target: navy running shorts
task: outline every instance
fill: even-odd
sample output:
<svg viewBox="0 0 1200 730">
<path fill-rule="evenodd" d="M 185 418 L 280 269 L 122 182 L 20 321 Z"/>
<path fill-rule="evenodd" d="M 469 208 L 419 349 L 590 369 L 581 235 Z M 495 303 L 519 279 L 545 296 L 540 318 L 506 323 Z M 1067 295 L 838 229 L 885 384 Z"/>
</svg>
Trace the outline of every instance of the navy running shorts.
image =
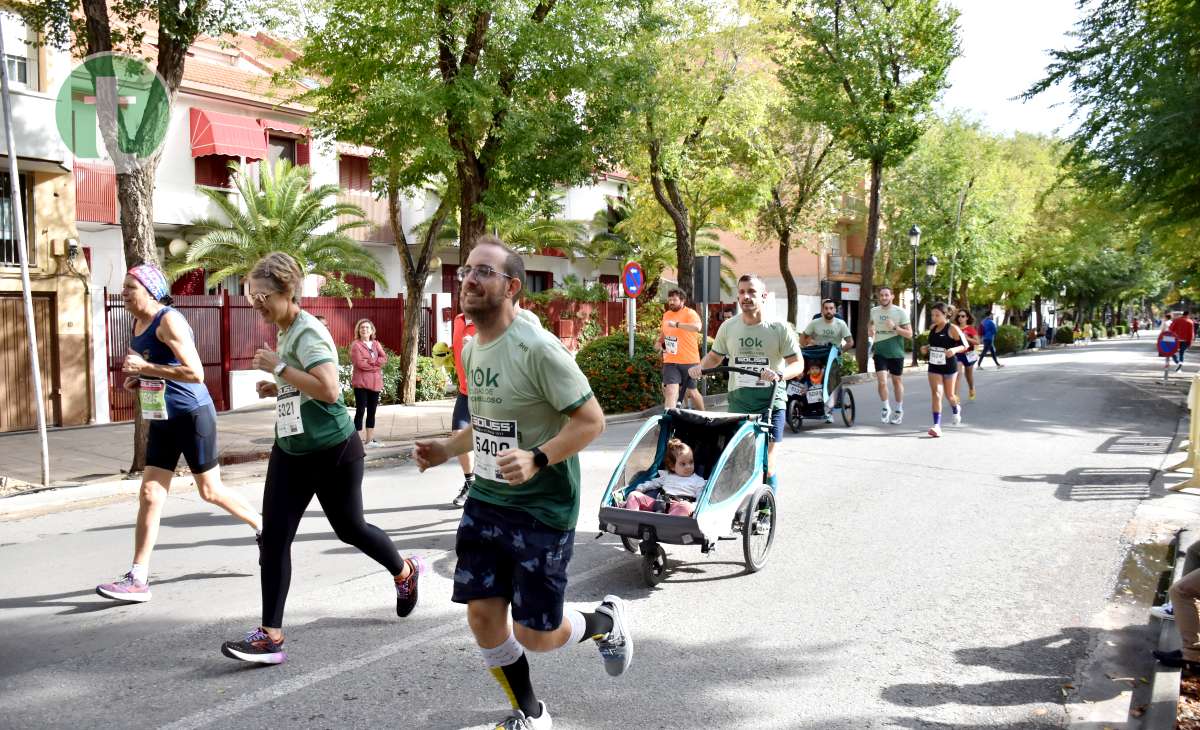
<svg viewBox="0 0 1200 730">
<path fill-rule="evenodd" d="M 146 465 L 174 472 L 182 454 L 192 474 L 201 474 L 219 465 L 216 416 L 215 406 L 210 402 L 192 411 L 172 416 L 165 420 L 149 421 Z"/>
<path fill-rule="evenodd" d="M 457 564 L 454 575 L 452 601 L 462 603 L 489 598 L 504 598 L 510 602 L 513 621 L 536 631 L 554 631 L 562 624 L 568 565 L 573 553 L 574 530 L 563 531 L 549 527 L 524 511 L 490 504 L 471 497 L 466 501 L 456 538 Z"/>
<path fill-rule="evenodd" d="M 452 416 L 452 430 L 456 431 L 464 429 L 471 425 L 471 421 L 468 397 L 460 392 L 456 398 Z"/>
</svg>

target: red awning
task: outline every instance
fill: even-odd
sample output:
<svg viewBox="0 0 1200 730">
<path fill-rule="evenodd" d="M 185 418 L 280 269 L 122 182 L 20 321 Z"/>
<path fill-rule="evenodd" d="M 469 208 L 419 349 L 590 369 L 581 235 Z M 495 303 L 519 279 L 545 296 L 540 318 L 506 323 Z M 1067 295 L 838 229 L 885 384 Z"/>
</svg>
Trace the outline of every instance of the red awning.
<svg viewBox="0 0 1200 730">
<path fill-rule="evenodd" d="M 270 119 L 258 119 L 264 129 L 283 132 L 301 137 L 310 137 L 310 130 L 306 127 L 289 122 Z"/>
<path fill-rule="evenodd" d="M 259 160 L 267 158 L 266 139 L 258 120 L 252 118 L 205 110 L 192 107 L 190 111 L 191 140 L 192 156 L 225 155 Z"/>
</svg>

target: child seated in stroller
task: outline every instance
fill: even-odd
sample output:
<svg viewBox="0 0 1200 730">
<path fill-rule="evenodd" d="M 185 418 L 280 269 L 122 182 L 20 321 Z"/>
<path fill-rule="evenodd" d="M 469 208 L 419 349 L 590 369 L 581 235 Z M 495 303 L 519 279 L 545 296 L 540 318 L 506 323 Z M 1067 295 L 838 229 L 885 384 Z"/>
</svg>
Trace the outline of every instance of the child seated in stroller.
<svg viewBox="0 0 1200 730">
<path fill-rule="evenodd" d="M 818 363 L 810 363 L 807 369 L 807 384 L 810 386 L 819 386 L 822 384 L 824 372 L 822 365 Z"/>
<path fill-rule="evenodd" d="M 662 465 L 666 468 L 655 477 L 639 485 L 619 507 L 633 510 L 650 511 L 663 511 L 660 500 L 666 501 L 666 514 L 689 517 L 694 509 L 695 503 L 706 483 L 705 479 L 695 474 L 694 454 L 689 446 L 679 439 L 673 438 L 668 441 Z M 657 499 L 646 492 L 658 489 L 661 496 Z"/>
</svg>

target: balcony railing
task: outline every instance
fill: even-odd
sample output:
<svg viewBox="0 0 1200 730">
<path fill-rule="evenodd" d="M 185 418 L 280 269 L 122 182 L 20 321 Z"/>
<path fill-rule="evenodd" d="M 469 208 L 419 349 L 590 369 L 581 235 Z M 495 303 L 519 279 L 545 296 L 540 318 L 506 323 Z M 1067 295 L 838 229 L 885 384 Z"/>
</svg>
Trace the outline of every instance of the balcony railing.
<svg viewBox="0 0 1200 730">
<path fill-rule="evenodd" d="M 388 206 L 386 198 L 376 199 L 373 193 L 362 191 L 343 191 L 338 194 L 338 202 L 354 204 L 362 208 L 370 225 L 349 230 L 347 234 L 350 238 L 362 242 L 389 242 L 394 241 L 388 215 Z M 338 224 L 349 221 L 350 217 L 339 217 Z"/>
<path fill-rule="evenodd" d="M 118 223 L 117 192 L 115 170 L 112 163 L 75 160 L 73 167 L 76 193 L 76 220 L 112 224 Z"/>
<path fill-rule="evenodd" d="M 828 258 L 828 273 L 831 275 L 849 275 L 862 273 L 862 261 L 861 257 L 853 256 L 830 255 Z"/>
</svg>

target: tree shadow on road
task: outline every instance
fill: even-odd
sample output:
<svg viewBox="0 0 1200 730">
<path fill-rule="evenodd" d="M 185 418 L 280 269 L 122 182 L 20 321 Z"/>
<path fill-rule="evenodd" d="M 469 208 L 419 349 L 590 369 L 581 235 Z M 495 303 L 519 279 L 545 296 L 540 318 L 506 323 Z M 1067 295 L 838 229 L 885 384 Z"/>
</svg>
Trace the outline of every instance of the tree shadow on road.
<svg viewBox="0 0 1200 730">
<path fill-rule="evenodd" d="M 59 612 L 55 615 L 69 615 L 95 612 L 117 607 L 130 605 L 130 602 L 112 600 L 97 595 L 95 588 L 62 593 L 0 598 L 0 609 L 23 608 L 36 608 L 60 606 L 68 607 L 68 610 Z M 214 578 L 234 578 L 253 577 L 254 574 L 225 572 L 227 573 L 194 573 L 153 581 L 153 586 Z M 86 600 L 77 600 L 85 597 L 91 597 Z"/>
<path fill-rule="evenodd" d="M 1068 627 L 1048 636 L 1004 646 L 989 646 L 959 649 L 953 654 L 960 665 L 985 667 L 1007 673 L 1036 676 L 1021 678 L 957 684 L 945 682 L 896 684 L 880 693 L 887 702 L 907 707 L 932 707 L 951 704 L 975 706 L 1014 706 L 1084 700 L 1091 702 L 1112 699 L 1130 688 L 1128 684 L 1103 678 L 1084 687 L 1077 687 L 1073 678 L 1078 662 L 1100 643 L 1109 642 L 1117 646 L 1137 646 L 1147 643 L 1152 627 L 1146 625 L 1130 625 L 1119 629 L 1107 630 L 1094 627 Z"/>
<path fill-rule="evenodd" d="M 1056 487 L 1054 495 L 1058 500 L 1078 502 L 1122 500 L 1142 500 L 1152 498 L 1160 498 L 1164 495 L 1161 487 L 1156 489 L 1154 483 L 1158 470 L 1146 467 L 1079 467 L 1060 474 L 1050 473 L 1002 476 L 1001 481 L 1019 483 L 1045 483 Z"/>
</svg>

